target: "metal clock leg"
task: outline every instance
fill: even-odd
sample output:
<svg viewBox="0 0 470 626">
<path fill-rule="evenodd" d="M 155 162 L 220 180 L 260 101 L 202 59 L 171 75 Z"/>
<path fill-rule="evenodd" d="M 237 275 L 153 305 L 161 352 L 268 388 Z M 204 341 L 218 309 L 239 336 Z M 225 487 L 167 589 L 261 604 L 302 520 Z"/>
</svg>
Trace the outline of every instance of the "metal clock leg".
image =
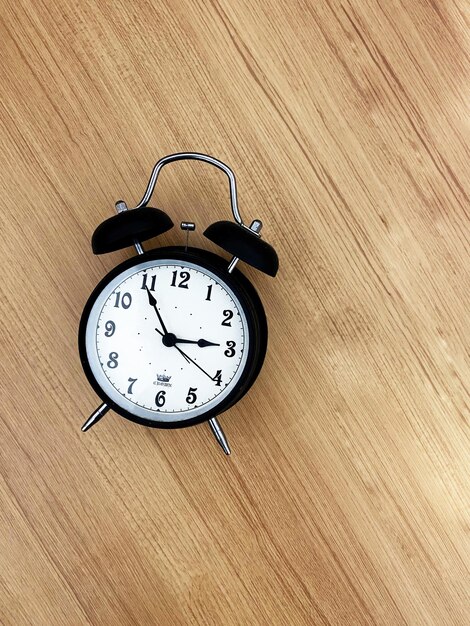
<svg viewBox="0 0 470 626">
<path fill-rule="evenodd" d="M 111 408 L 104 402 L 103 404 L 99 406 L 83 425 L 81 428 L 81 432 L 85 432 L 90 428 L 96 424 Z"/>
<path fill-rule="evenodd" d="M 214 417 L 209 420 L 209 425 L 217 441 L 220 445 L 226 455 L 230 455 L 231 451 L 227 440 L 218 420 Z"/>
</svg>

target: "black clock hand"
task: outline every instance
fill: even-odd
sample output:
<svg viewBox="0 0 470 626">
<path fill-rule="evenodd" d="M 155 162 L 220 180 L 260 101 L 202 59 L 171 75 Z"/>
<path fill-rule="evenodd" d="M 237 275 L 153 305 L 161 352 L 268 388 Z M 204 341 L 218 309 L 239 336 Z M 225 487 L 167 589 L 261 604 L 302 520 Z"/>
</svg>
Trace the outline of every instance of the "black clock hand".
<svg viewBox="0 0 470 626">
<path fill-rule="evenodd" d="M 203 347 L 216 346 L 220 346 L 220 344 L 218 343 L 211 342 L 207 340 L 203 339 L 200 339 L 196 342 L 198 346 L 202 348 Z"/>
<path fill-rule="evenodd" d="M 168 335 L 168 332 L 166 328 L 160 313 L 157 307 L 157 302 L 153 295 L 151 293 L 148 287 L 146 287 L 149 303 L 154 309 L 156 313 L 161 325 L 165 335 Z"/>
<path fill-rule="evenodd" d="M 197 362 L 192 359 L 184 352 L 177 346 L 173 346 L 178 350 L 187 361 L 193 363 L 197 367 L 207 376 L 214 382 L 214 378 L 200 366 Z"/>
<path fill-rule="evenodd" d="M 208 341 L 209 340 L 202 339 L 196 340 L 198 341 L 184 339 L 176 337 L 172 332 L 166 335 L 157 328 L 154 329 L 162 335 L 166 337 L 166 342 L 168 342 L 168 347 L 172 347 L 177 343 L 196 344 L 200 347 L 219 346 L 221 344 Z"/>
</svg>

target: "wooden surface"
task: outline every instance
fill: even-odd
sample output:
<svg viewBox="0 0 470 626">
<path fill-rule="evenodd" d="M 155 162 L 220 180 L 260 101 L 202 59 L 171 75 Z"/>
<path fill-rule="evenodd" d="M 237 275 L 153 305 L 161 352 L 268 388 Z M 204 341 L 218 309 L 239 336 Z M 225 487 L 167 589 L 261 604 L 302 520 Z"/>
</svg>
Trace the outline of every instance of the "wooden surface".
<svg viewBox="0 0 470 626">
<path fill-rule="evenodd" d="M 469 17 L 467 1 L 397 0 L 254 2 L 168 0 L 164 2 L 3 1 L 1 5 L 1 265 L 1 390 L 0 623 L 8 625 L 154 624 L 165 625 L 469 624 L 470 501 L 469 460 L 470 375 L 469 124 Z M 111 215 L 117 198 L 134 204 L 142 195 L 153 163 L 162 155 L 181 150 L 205 151 L 229 163 L 237 173 L 242 214 L 265 222 L 264 235 L 279 251 L 281 270 L 276 280 L 244 267 L 264 301 L 270 323 L 270 348 L 262 374 L 249 396 L 222 417 L 234 454 L 226 459 L 204 425 L 174 432 L 145 429 L 111 414 L 86 435 L 80 432 L 81 423 L 99 403 L 82 374 L 75 342 L 81 310 L 97 281 L 133 250 L 94 258 L 89 241 L 96 224 Z M 192 244 L 207 246 L 201 232 L 211 222 L 229 217 L 226 178 L 206 165 L 178 164 L 164 171 L 155 197 L 176 221 L 195 219 L 199 225 Z M 176 228 L 162 238 L 165 244 L 182 243 L 182 235 Z"/>
</svg>

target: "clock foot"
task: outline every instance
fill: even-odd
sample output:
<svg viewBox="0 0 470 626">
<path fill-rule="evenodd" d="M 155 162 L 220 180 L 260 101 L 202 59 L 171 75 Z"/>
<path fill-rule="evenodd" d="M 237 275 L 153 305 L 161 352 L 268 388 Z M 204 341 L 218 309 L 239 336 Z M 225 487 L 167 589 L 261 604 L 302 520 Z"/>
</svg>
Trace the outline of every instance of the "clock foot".
<svg viewBox="0 0 470 626">
<path fill-rule="evenodd" d="M 231 451 L 224 433 L 217 419 L 215 417 L 209 420 L 209 424 L 213 434 L 226 455 L 230 455 Z"/>
<path fill-rule="evenodd" d="M 86 421 L 81 428 L 81 432 L 85 432 L 90 428 L 96 424 L 111 408 L 106 404 L 104 403 L 97 408 L 94 412 Z"/>
</svg>

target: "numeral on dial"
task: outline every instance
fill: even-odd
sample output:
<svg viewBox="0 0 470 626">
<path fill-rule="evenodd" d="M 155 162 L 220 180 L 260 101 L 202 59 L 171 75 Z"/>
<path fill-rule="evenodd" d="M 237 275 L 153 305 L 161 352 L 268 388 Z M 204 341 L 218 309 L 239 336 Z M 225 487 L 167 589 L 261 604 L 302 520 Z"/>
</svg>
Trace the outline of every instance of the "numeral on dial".
<svg viewBox="0 0 470 626">
<path fill-rule="evenodd" d="M 235 354 L 235 350 L 236 342 L 234 341 L 228 341 L 226 342 L 227 348 L 228 349 L 224 351 L 224 355 L 228 357 L 233 357 Z"/>
<path fill-rule="evenodd" d="M 155 399 L 155 404 L 159 407 L 160 407 L 164 406 L 166 398 L 165 399 L 166 393 L 165 389 L 161 391 L 159 391 Z"/>
<path fill-rule="evenodd" d="M 106 337 L 110 337 L 114 334 L 116 327 L 115 323 L 111 320 L 108 320 L 105 324 L 105 329 L 106 329 L 105 333 L 104 333 Z"/>
<path fill-rule="evenodd" d="M 211 300 L 211 296 L 213 285 L 208 285 L 207 292 L 206 301 L 210 301 Z"/>
<path fill-rule="evenodd" d="M 150 287 L 148 287 L 148 276 L 146 273 L 142 275 L 144 276 L 143 277 L 141 289 L 149 289 L 149 291 L 155 291 L 156 275 L 151 276 L 150 285 Z"/>
<path fill-rule="evenodd" d="M 189 404 L 193 404 L 196 402 L 197 398 L 196 394 L 197 388 L 194 388 L 190 387 L 188 391 L 188 394 L 186 398 L 186 402 Z"/>
<path fill-rule="evenodd" d="M 121 293 L 116 291 L 115 296 L 116 297 L 114 307 L 117 308 L 121 305 L 123 309 L 127 309 L 131 306 L 132 300 L 131 294 L 127 292 L 123 294 L 121 299 Z"/>
<path fill-rule="evenodd" d="M 216 384 L 216 386 L 221 386 L 222 380 L 222 370 L 218 370 L 213 378 L 213 379 Z"/>
<path fill-rule="evenodd" d="M 127 391 L 128 394 L 132 394 L 133 392 L 133 386 L 134 384 L 137 380 L 137 378 L 129 378 L 128 381 L 130 383 Z"/>
<path fill-rule="evenodd" d="M 180 277 L 181 279 L 177 286 L 176 283 L 178 272 L 173 270 L 172 275 L 173 277 L 171 285 L 172 287 L 179 286 L 177 287 L 188 289 L 188 287 L 187 282 L 188 282 L 190 278 L 190 274 L 188 272 L 182 271 L 180 273 Z"/>
<path fill-rule="evenodd" d="M 229 310 L 225 310 L 223 311 L 224 319 L 221 324 L 221 325 L 226 326 L 231 326 L 231 322 L 230 321 L 233 317 L 233 311 Z"/>
<path fill-rule="evenodd" d="M 109 355 L 109 359 L 107 363 L 107 366 L 112 369 L 114 369 L 118 366 L 118 362 L 117 360 L 119 356 L 117 352 L 110 352 Z"/>
</svg>

